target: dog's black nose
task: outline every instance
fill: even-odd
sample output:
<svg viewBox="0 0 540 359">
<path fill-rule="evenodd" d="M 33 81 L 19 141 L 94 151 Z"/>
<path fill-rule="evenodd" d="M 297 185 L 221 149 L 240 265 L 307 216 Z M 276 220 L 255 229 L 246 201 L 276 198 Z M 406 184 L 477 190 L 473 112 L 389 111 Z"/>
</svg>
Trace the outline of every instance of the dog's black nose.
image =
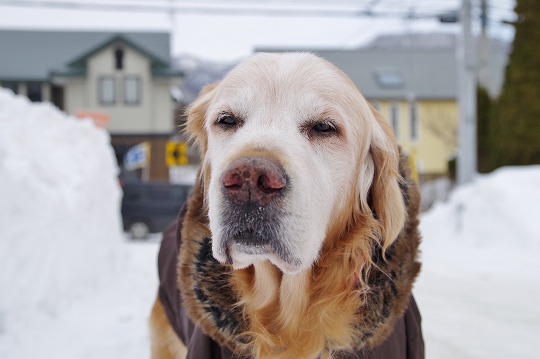
<svg viewBox="0 0 540 359">
<path fill-rule="evenodd" d="M 282 194 L 287 186 L 287 178 L 285 172 L 281 166 L 272 160 L 264 157 L 251 157 L 237 159 L 230 164 L 222 178 L 222 188 L 225 195 L 232 203 L 240 205 L 251 203 L 261 206 L 266 206 L 275 198 Z"/>
</svg>

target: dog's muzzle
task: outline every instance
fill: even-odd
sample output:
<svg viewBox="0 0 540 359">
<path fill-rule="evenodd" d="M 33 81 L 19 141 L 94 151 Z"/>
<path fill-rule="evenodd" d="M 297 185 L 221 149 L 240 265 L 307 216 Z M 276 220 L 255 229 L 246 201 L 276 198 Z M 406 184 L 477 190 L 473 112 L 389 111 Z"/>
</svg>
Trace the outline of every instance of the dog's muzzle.
<svg viewBox="0 0 540 359">
<path fill-rule="evenodd" d="M 225 200 L 221 211 L 222 229 L 222 240 L 220 244 L 220 251 L 232 264 L 233 253 L 239 253 L 245 260 L 245 256 L 258 257 L 270 255 L 275 255 L 288 263 L 296 262 L 287 249 L 284 241 L 282 224 L 285 212 L 285 197 L 289 187 L 287 174 L 281 165 L 266 157 L 245 157 L 233 161 L 227 168 L 221 178 L 221 190 Z"/>
</svg>

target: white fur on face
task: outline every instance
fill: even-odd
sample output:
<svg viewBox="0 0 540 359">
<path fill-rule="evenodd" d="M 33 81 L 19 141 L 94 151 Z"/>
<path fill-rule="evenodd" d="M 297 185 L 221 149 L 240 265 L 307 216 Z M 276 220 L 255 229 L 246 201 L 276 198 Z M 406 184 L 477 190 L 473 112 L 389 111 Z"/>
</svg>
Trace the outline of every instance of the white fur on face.
<svg viewBox="0 0 540 359">
<path fill-rule="evenodd" d="M 373 173 L 361 173 L 360 164 L 368 160 L 373 122 L 365 99 L 345 76 L 330 64 L 310 54 L 286 54 L 282 55 L 260 54 L 249 59 L 233 70 L 213 91 L 206 115 L 205 128 L 208 138 L 208 148 L 205 159 L 211 171 L 208 198 L 210 227 L 212 234 L 212 248 L 214 257 L 221 262 L 231 260 L 235 269 L 242 268 L 261 260 L 269 260 L 286 273 L 293 273 L 309 267 L 315 262 L 329 228 L 331 219 L 345 207 L 346 199 L 358 195 L 359 188 L 366 193 Z M 221 180 L 228 167 L 235 159 L 254 156 L 270 158 L 283 167 L 288 179 L 286 192 L 272 211 L 274 217 L 258 215 L 255 211 L 242 221 L 247 224 L 265 220 L 272 229 L 272 241 L 276 241 L 270 252 L 241 251 L 226 238 L 231 219 L 227 215 L 232 207 L 223 193 Z M 315 123 L 331 121 L 337 128 L 337 132 L 326 136 L 311 131 Z M 230 114 L 240 121 L 235 129 L 225 129 L 217 124 L 217 119 L 224 113 Z M 358 175 L 371 177 L 358 179 Z"/>
</svg>

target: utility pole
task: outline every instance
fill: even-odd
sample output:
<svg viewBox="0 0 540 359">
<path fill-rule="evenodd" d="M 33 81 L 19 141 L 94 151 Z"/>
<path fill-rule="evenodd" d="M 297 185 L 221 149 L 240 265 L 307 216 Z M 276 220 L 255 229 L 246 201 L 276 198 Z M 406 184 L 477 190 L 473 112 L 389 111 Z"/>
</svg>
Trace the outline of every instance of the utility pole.
<svg viewBox="0 0 540 359">
<path fill-rule="evenodd" d="M 488 22 L 488 0 L 481 0 L 481 6 L 480 4 L 481 13 L 480 18 L 481 30 L 479 40 L 478 69 L 478 83 L 485 87 L 490 95 L 494 97 L 494 77 L 492 74 L 490 63 L 490 44 L 487 32 Z"/>
<path fill-rule="evenodd" d="M 169 15 L 170 27 L 171 28 L 170 33 L 170 51 L 173 52 L 174 50 L 176 38 L 177 31 L 176 24 L 175 0 L 169 0 L 170 4 L 169 10 L 168 11 Z"/>
<path fill-rule="evenodd" d="M 477 171 L 476 111 L 476 65 L 474 49 L 474 39 L 472 33 L 472 0 L 462 0 L 461 13 L 460 11 L 461 33 L 457 54 L 458 70 L 458 92 L 459 114 L 458 139 L 457 178 L 458 184 L 465 184 L 471 181 Z"/>
</svg>

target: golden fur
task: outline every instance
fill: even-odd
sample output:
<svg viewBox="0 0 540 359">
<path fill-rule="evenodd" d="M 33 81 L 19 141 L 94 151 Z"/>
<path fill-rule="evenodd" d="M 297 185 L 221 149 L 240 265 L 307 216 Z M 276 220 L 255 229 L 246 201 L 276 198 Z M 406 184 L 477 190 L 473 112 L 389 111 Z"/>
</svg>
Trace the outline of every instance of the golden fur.
<svg viewBox="0 0 540 359">
<path fill-rule="evenodd" d="M 184 359 L 187 354 L 187 347 L 181 342 L 168 321 L 162 305 L 157 297 L 153 305 L 149 322 L 151 337 L 151 359 Z"/>
</svg>

